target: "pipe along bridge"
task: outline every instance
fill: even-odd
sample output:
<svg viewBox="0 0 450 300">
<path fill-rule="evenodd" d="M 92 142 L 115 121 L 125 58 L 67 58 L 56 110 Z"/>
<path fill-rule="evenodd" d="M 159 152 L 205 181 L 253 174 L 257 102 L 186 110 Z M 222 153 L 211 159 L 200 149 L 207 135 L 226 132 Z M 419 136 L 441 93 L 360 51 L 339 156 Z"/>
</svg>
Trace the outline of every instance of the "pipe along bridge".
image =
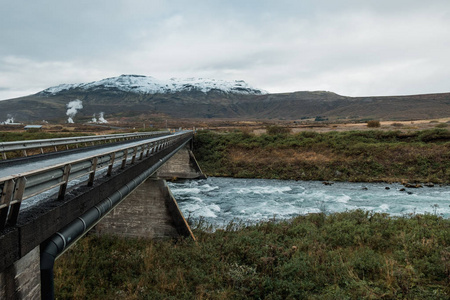
<svg viewBox="0 0 450 300">
<path fill-rule="evenodd" d="M 0 164 L 0 299 L 54 299 L 53 270 L 54 260 L 91 229 L 97 234 L 112 234 L 126 236 L 157 238 L 184 236 L 195 239 L 164 179 L 183 178 L 205 178 L 192 153 L 193 131 L 182 131 L 176 133 L 162 132 L 137 134 L 98 136 L 0 143 L 0 151 L 3 159 Z M 44 148 L 63 147 L 69 149 L 69 145 L 75 149 L 49 153 L 44 153 Z M 8 159 L 7 151 L 24 154 L 22 158 Z M 40 154 L 30 156 L 33 151 Z M 87 147 L 80 148 L 81 143 Z"/>
</svg>

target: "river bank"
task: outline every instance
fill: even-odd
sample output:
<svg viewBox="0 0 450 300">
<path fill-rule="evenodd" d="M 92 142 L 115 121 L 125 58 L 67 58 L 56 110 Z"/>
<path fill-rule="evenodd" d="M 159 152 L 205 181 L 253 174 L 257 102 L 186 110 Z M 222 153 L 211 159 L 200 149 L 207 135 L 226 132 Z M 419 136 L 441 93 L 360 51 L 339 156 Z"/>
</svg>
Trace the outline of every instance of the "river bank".
<svg viewBox="0 0 450 300">
<path fill-rule="evenodd" d="M 450 220 L 429 214 L 410 217 L 391 217 L 386 214 L 358 211 L 331 214 L 315 213 L 279 222 L 266 221 L 249 226 L 230 222 L 225 229 L 211 233 L 207 224 L 201 223 L 194 230 L 198 243 L 185 239 L 174 241 L 163 241 L 89 236 L 80 240 L 55 263 L 55 290 L 57 299 L 294 299 L 447 299 L 450 295 Z"/>
<path fill-rule="evenodd" d="M 328 181 L 428 183 L 450 184 L 450 131 L 445 128 L 411 132 L 391 131 L 356 131 L 320 133 L 314 132 L 302 132 L 294 134 L 268 134 L 256 135 L 240 131 L 225 133 L 219 133 L 208 131 L 200 131 L 196 134 L 194 151 L 197 159 L 204 172 L 209 176 L 230 177 Z"/>
</svg>

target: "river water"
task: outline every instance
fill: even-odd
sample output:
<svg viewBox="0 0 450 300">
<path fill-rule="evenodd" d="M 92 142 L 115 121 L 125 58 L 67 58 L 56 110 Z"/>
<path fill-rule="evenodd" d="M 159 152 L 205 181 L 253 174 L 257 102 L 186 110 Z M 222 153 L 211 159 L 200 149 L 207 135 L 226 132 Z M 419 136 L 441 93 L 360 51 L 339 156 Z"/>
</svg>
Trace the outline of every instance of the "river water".
<svg viewBox="0 0 450 300">
<path fill-rule="evenodd" d="M 285 219 L 310 213 L 324 212 L 329 213 L 360 209 L 399 216 L 428 213 L 450 218 L 450 186 L 411 188 L 401 191 L 404 187 L 400 184 L 374 183 L 358 183 L 336 182 L 331 185 L 325 185 L 321 182 L 313 181 L 295 181 L 256 179 L 243 179 L 211 177 L 205 180 L 189 180 L 169 183 L 170 188 L 176 199 L 185 217 L 195 221 L 202 217 L 211 224 L 218 226 L 226 225 L 231 221 L 255 222 L 270 219 Z"/>
</svg>

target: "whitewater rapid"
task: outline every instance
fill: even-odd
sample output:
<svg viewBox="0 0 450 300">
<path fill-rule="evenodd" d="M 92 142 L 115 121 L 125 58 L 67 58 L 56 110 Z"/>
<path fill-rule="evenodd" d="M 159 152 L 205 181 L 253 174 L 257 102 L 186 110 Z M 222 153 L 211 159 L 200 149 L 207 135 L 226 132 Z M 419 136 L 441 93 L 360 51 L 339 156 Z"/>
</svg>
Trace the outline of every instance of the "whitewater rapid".
<svg viewBox="0 0 450 300">
<path fill-rule="evenodd" d="M 402 192 L 403 186 L 399 184 L 375 183 L 358 183 L 336 182 L 331 185 L 325 185 L 321 182 L 313 181 L 296 181 L 252 179 L 219 178 L 211 177 L 205 180 L 191 180 L 168 183 L 185 217 L 193 221 L 203 218 L 210 223 L 219 226 L 225 225 L 232 221 L 254 222 L 271 219 L 286 219 L 305 214 L 322 212 L 329 213 L 359 209 L 398 216 L 429 213 L 436 214 L 445 218 L 450 218 L 450 186 L 441 186 L 418 188 L 407 188 Z"/>
</svg>

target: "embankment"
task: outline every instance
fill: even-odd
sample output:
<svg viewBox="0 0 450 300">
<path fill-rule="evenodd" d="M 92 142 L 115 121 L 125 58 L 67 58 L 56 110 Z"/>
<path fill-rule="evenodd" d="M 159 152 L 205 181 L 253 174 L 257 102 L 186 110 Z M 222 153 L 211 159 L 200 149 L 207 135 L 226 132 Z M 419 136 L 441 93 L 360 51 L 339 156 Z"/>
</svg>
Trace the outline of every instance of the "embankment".
<svg viewBox="0 0 450 300">
<path fill-rule="evenodd" d="M 314 132 L 302 132 L 295 134 L 266 134 L 258 136 L 239 131 L 228 133 L 219 133 L 207 131 L 198 132 L 195 139 L 195 155 L 204 172 L 210 176 L 304 180 L 325 180 L 359 182 L 428 182 L 450 184 L 450 131 L 445 128 L 404 133 L 400 131 L 357 131 L 318 133 Z"/>
</svg>

